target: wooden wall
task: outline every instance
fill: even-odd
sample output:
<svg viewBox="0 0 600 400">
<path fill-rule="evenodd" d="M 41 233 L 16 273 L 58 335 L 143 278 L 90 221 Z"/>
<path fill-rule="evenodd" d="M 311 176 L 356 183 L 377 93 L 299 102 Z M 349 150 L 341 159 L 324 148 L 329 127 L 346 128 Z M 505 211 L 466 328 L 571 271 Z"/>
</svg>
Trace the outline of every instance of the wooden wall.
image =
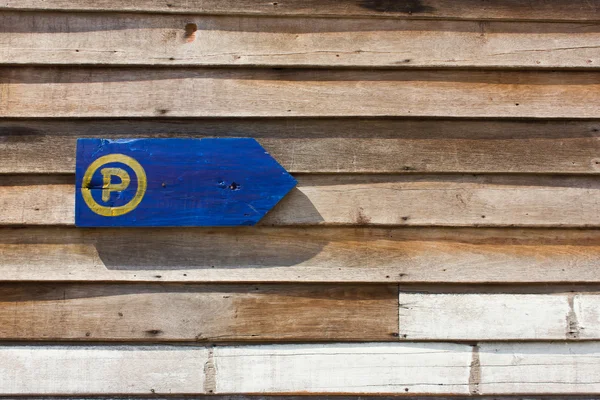
<svg viewBox="0 0 600 400">
<path fill-rule="evenodd" d="M 0 369 L 0 395 L 62 396 L 293 395 L 298 394 L 486 396 L 600 395 L 600 3 L 588 0 L 331 0 L 223 1 L 215 0 L 0 0 Z M 255 137 L 300 183 L 257 227 L 234 229 L 78 229 L 74 227 L 74 156 L 77 137 Z"/>
</svg>

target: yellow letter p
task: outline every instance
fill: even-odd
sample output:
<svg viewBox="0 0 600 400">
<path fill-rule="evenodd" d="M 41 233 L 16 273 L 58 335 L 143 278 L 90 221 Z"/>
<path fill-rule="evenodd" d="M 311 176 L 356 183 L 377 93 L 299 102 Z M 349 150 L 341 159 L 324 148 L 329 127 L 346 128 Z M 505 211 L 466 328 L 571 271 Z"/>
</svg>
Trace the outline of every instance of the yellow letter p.
<svg viewBox="0 0 600 400">
<path fill-rule="evenodd" d="M 103 177 L 102 197 L 102 201 L 107 202 L 111 199 L 110 198 L 111 192 L 120 192 L 125 190 L 130 184 L 131 179 L 128 173 L 124 170 L 120 168 L 105 168 L 100 170 Z M 120 179 L 120 183 L 112 183 L 112 176 L 116 176 Z"/>
</svg>

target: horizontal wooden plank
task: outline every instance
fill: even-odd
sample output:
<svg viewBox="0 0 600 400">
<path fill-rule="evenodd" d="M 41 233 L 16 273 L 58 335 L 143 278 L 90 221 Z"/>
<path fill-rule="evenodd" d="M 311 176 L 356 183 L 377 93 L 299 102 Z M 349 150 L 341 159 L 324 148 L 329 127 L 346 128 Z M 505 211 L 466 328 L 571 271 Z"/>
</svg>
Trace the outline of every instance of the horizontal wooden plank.
<svg viewBox="0 0 600 400">
<path fill-rule="evenodd" d="M 398 318 L 397 285 L 360 286 L 290 285 L 231 286 L 98 284 L 0 284 L 0 340 L 63 340 L 148 341 L 270 341 L 293 340 L 297 341 L 398 340 Z"/>
<path fill-rule="evenodd" d="M 427 344 L 362 344 L 307 346 L 293 345 L 238 347 L 217 347 L 214 351 L 217 393 L 292 393 L 296 392 L 311 393 L 423 393 L 468 394 L 470 365 L 472 359 L 470 346 L 455 344 L 431 343 Z"/>
<path fill-rule="evenodd" d="M 526 394 L 596 394 L 600 392 L 600 371 L 598 367 L 600 356 L 600 345 L 596 342 L 588 343 L 567 343 L 559 344 L 521 343 L 483 344 L 479 346 L 478 356 L 481 365 L 479 390 L 480 394 L 507 394 L 511 393 Z"/>
<path fill-rule="evenodd" d="M 298 184 L 260 223 L 264 225 L 369 225 L 402 226 L 510 226 L 539 227 L 600 227 L 600 206 L 596 200 L 600 184 L 596 179 L 588 177 L 524 176 L 497 176 L 359 175 L 341 175 L 298 175 Z M 0 176 L 0 208 L 7 211 L 0 215 L 0 225 L 74 225 L 74 180 L 72 176 Z"/>
<path fill-rule="evenodd" d="M 399 299 L 400 303 L 400 338 L 407 340 L 545 340 L 576 339 L 580 338 L 580 332 L 585 332 L 586 338 L 600 338 L 595 335 L 599 332 L 589 332 L 577 322 L 580 315 L 574 306 L 574 302 L 590 303 L 589 298 L 597 299 L 597 295 L 587 293 L 553 294 L 462 293 L 407 293 L 401 290 Z"/>
<path fill-rule="evenodd" d="M 0 119 L 0 173 L 73 173 L 75 169 L 75 146 L 77 137 L 123 138 L 166 137 L 254 137 L 291 173 L 417 173 L 421 172 L 466 173 L 556 173 L 599 174 L 600 120 L 532 120 L 528 121 L 437 119 L 428 120 L 408 119 L 219 119 L 77 120 L 26 120 Z"/>
<path fill-rule="evenodd" d="M 491 343 L 475 345 L 444 343 L 402 343 L 314 344 L 206 347 L 188 346 L 40 346 L 0 345 L 0 395 L 99 395 L 233 394 L 338 394 L 469 395 L 513 395 L 580 394 L 595 395 L 600 393 L 598 382 L 598 342 L 574 343 Z"/>
<path fill-rule="evenodd" d="M 0 115 L 7 117 L 255 117 L 400 116 L 465 117 L 599 118 L 600 114 L 596 106 L 600 101 L 600 75 L 590 72 L 568 71 L 518 71 L 378 70 L 217 69 L 181 68 L 177 69 L 38 67 L 1 67 L 0 72 Z"/>
<path fill-rule="evenodd" d="M 503 68 L 600 68 L 600 54 L 597 46 L 590 45 L 600 40 L 600 25 L 591 24 L 455 21 L 413 21 L 390 19 L 267 18 L 262 17 L 111 14 L 29 13 L 3 12 L 0 16 L 0 64 L 198 65 L 203 66 L 227 65 L 260 66 L 356 67 L 480 67 Z"/>
<path fill-rule="evenodd" d="M 47 346 L 2 345 L 0 349 L 0 357 L 4 360 L 0 364 L 0 395 L 13 395 L 32 394 L 36 395 L 125 394 L 138 394 L 143 395 L 181 393 L 203 393 L 205 384 L 203 369 L 208 359 L 208 350 L 202 347 L 98 346 Z"/>
<path fill-rule="evenodd" d="M 171 282 L 322 282 L 521 283 L 600 282 L 597 267 L 600 261 L 600 230 L 487 229 L 405 228 L 386 229 L 360 228 L 282 228 L 255 227 L 239 229 L 140 229 L 0 228 L 0 281 L 94 281 Z M 582 320 L 593 319 L 593 309 L 586 307 L 576 311 Z M 589 323 L 581 337 L 595 329 Z"/>
<path fill-rule="evenodd" d="M 125 0 L 118 2 L 110 0 L 46 0 L 42 2 L 34 0 L 1 0 L 0 9 L 23 10 L 99 11 L 118 11 L 160 13 L 231 14 L 272 15 L 297 15 L 343 17 L 365 16 L 374 17 L 425 18 L 464 19 L 550 20 L 563 21 L 600 21 L 600 8 L 595 2 L 587 0 L 575 0 L 568 2 L 561 0 L 554 1 L 536 0 L 497 0 L 483 4 L 477 0 L 404 0 L 394 1 L 372 0 L 281 0 L 270 2 L 263 2 L 255 0 L 245 0 L 227 3 L 217 0 L 199 0 L 191 2 L 186 0 Z"/>
</svg>

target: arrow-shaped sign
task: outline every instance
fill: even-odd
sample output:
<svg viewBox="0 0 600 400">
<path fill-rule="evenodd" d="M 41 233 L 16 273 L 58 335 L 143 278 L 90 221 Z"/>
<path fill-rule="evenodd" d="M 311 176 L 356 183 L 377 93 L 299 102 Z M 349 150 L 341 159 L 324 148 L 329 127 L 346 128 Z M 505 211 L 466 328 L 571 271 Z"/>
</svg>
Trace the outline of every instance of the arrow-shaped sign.
<svg viewBox="0 0 600 400">
<path fill-rule="evenodd" d="M 229 226 L 254 225 L 296 185 L 296 180 L 264 150 L 256 140 L 247 138 L 223 139 L 144 139 L 126 140 L 78 139 L 77 146 L 76 179 L 76 225 L 80 227 L 153 226 Z"/>
</svg>

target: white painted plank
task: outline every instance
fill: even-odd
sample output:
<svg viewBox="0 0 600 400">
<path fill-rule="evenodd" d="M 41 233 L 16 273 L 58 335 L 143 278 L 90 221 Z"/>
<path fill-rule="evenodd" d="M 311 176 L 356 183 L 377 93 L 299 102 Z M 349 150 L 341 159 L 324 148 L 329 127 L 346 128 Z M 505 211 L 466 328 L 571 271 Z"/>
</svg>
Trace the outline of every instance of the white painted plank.
<svg viewBox="0 0 600 400">
<path fill-rule="evenodd" d="M 580 343 L 496 343 L 482 344 L 479 349 L 480 371 L 479 393 L 484 395 L 495 394 L 585 394 L 600 393 L 600 342 L 582 342 Z"/>
<path fill-rule="evenodd" d="M 441 293 L 400 293 L 399 297 L 400 309 L 399 314 L 400 338 L 408 340 L 508 340 L 562 339 L 571 338 L 569 332 L 569 323 L 570 309 L 567 295 L 555 294 Z"/>
<path fill-rule="evenodd" d="M 204 393 L 204 366 L 208 358 L 208 352 L 206 348 L 187 347 L 97 346 L 93 347 L 65 346 L 5 346 L 0 346 L 0 395 L 32 394 L 41 395 L 100 394 L 130 394 L 143 395 L 180 393 Z"/>
<path fill-rule="evenodd" d="M 574 317 L 571 323 L 571 329 L 576 332 L 580 339 L 592 339 L 600 337 L 600 294 L 588 293 L 590 294 L 581 294 L 573 296 L 573 301 Z"/>
<path fill-rule="evenodd" d="M 286 393 L 299 392 L 306 393 L 400 393 L 404 394 L 421 393 L 469 394 L 469 367 L 472 360 L 471 346 L 455 344 L 433 343 L 426 344 L 412 343 L 384 344 L 351 344 L 271 345 L 236 347 L 218 347 L 213 351 L 216 371 L 216 393 Z"/>
</svg>

